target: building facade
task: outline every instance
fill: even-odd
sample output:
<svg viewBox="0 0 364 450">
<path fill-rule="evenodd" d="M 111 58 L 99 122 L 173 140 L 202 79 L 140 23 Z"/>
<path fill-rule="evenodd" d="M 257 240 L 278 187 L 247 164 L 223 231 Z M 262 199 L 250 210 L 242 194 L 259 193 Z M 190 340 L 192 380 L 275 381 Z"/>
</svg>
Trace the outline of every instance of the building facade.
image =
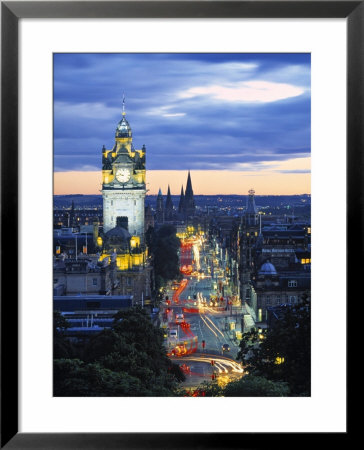
<svg viewBox="0 0 364 450">
<path fill-rule="evenodd" d="M 144 243 L 144 219 L 145 207 L 146 183 L 145 178 L 146 174 L 145 167 L 146 149 L 144 145 L 141 150 L 134 149 L 132 138 L 132 130 L 125 116 L 124 101 L 123 104 L 122 118 L 117 125 L 115 135 L 115 142 L 114 147 L 110 150 L 102 149 L 102 185 L 103 207 L 103 228 L 105 233 L 116 226 L 117 217 L 128 217 L 128 231 L 133 235 L 139 237 L 142 244 Z"/>
</svg>

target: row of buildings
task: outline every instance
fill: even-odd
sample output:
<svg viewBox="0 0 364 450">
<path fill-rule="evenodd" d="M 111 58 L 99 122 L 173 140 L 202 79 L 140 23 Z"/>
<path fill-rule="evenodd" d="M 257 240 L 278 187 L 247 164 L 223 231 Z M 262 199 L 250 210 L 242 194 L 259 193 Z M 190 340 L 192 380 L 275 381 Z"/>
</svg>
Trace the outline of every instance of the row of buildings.
<svg viewBox="0 0 364 450">
<path fill-rule="evenodd" d="M 151 305 L 152 299 L 153 273 L 148 250 L 145 240 L 145 233 L 150 226 L 158 227 L 165 223 L 173 223 L 179 232 L 190 226 L 195 230 L 201 230 L 209 236 L 211 246 L 223 264 L 225 276 L 233 293 L 245 305 L 254 322 L 261 323 L 267 320 L 269 309 L 284 304 L 294 304 L 302 300 L 304 294 L 310 294 L 310 224 L 288 218 L 282 223 L 270 222 L 256 207 L 254 190 L 249 191 L 247 206 L 241 216 L 224 216 L 196 209 L 190 171 L 187 177 L 186 189 L 182 186 L 178 206 L 173 204 L 169 186 L 165 200 L 160 189 L 154 211 L 145 205 L 146 187 L 146 147 L 134 149 L 131 128 L 126 118 L 124 104 L 122 117 L 116 127 L 114 146 L 110 149 L 102 148 L 102 208 L 76 210 L 73 202 L 70 210 L 55 213 L 54 248 L 54 292 L 55 304 L 65 305 L 58 299 L 65 296 L 111 296 L 115 299 L 128 298 L 125 304 Z"/>
<path fill-rule="evenodd" d="M 53 273 L 54 279 L 54 310 L 60 312 L 75 324 L 67 331 L 77 336 L 88 335 L 110 325 L 113 316 L 118 309 L 138 305 L 150 305 L 152 297 L 152 269 L 145 239 L 146 228 L 154 219 L 145 208 L 146 183 L 145 178 L 146 149 L 144 145 L 141 149 L 134 149 L 131 127 L 127 121 L 123 102 L 122 117 L 116 127 L 114 144 L 111 149 L 102 148 L 102 218 L 98 209 L 83 212 L 88 215 L 82 220 L 72 204 L 71 211 L 55 216 Z M 63 228 L 65 218 L 68 226 Z"/>
<path fill-rule="evenodd" d="M 293 217 L 285 217 L 283 222 L 272 221 L 259 212 L 255 203 L 255 191 L 250 189 L 246 208 L 242 217 L 217 216 L 211 221 L 210 234 L 210 239 L 216 253 L 220 255 L 230 287 L 245 306 L 254 323 L 266 323 L 269 319 L 269 314 L 282 305 L 290 305 L 302 302 L 305 297 L 310 301 L 311 278 L 311 229 L 309 221 L 298 221 Z M 246 323 L 253 323 L 250 319 Z"/>
</svg>

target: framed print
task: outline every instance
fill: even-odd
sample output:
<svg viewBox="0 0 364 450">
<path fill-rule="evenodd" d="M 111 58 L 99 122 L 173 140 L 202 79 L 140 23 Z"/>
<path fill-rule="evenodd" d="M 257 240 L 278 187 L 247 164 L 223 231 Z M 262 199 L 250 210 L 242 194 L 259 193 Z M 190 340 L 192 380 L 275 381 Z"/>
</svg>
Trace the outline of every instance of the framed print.
<svg viewBox="0 0 364 450">
<path fill-rule="evenodd" d="M 1 379 L 2 383 L 1 445 L 7 448 L 220 448 L 261 446 L 264 439 L 294 442 L 297 432 L 304 441 L 312 433 L 337 433 L 338 440 L 347 437 L 346 400 L 346 302 L 360 271 L 349 250 L 362 239 L 363 57 L 363 2 L 186 1 L 46 2 L 2 2 L 2 229 Z M 293 326 L 287 334 L 273 335 L 291 313 Z M 307 330 L 306 344 L 294 348 L 295 335 Z M 293 374 L 284 371 L 291 359 L 302 366 Z M 279 350 L 257 357 L 265 350 L 279 340 Z M 10 282 L 9 272 L 17 274 L 17 282 Z M 106 341 L 110 352 L 99 351 Z"/>
</svg>

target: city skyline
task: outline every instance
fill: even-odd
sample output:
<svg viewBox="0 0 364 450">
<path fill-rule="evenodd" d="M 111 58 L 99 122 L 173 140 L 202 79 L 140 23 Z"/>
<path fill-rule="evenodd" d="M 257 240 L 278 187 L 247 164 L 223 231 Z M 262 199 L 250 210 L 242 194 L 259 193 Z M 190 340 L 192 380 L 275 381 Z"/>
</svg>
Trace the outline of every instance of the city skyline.
<svg viewBox="0 0 364 450">
<path fill-rule="evenodd" d="M 54 194 L 98 194 L 101 188 L 101 146 L 111 147 L 116 125 L 121 116 L 123 92 L 126 96 L 126 116 L 132 128 L 136 148 L 147 145 L 147 186 L 150 194 L 156 194 L 160 187 L 165 193 L 169 183 L 172 194 L 178 194 L 189 169 L 193 178 L 194 192 L 198 194 L 245 194 L 252 186 L 258 194 L 299 194 L 310 193 L 310 54 L 54 54 Z"/>
</svg>

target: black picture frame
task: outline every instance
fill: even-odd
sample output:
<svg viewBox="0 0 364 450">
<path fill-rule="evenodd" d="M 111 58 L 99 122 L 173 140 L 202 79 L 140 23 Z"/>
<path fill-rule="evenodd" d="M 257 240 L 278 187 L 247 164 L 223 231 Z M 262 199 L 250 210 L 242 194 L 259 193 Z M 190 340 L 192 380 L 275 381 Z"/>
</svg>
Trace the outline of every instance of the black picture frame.
<svg viewBox="0 0 364 450">
<path fill-rule="evenodd" d="M 360 252 L 363 248 L 363 193 L 364 103 L 364 1 L 236 1 L 74 1 L 70 2 L 56 1 L 1 1 L 1 229 L 1 409 L 1 449 L 137 449 L 141 448 L 162 449 L 193 448 L 259 448 L 266 445 L 290 446 L 297 442 L 297 433 L 286 434 L 283 441 L 279 434 L 235 433 L 187 433 L 146 433 L 18 433 L 18 327 L 11 318 L 18 317 L 18 279 L 17 274 L 19 245 L 17 240 L 18 228 L 18 23 L 20 18 L 238 18 L 347 18 L 347 206 L 347 299 L 351 292 L 355 293 L 362 275 L 363 262 L 357 264 L 353 249 Z M 346 433 L 337 433 L 334 438 L 338 444 L 349 435 L 349 424 Z M 308 433 L 299 436 L 300 444 L 310 442 L 312 438 Z M 340 214 L 346 205 L 340 205 Z M 317 433 L 314 438 L 316 444 L 319 437 Z M 13 277 L 9 280 L 10 272 Z"/>
</svg>

